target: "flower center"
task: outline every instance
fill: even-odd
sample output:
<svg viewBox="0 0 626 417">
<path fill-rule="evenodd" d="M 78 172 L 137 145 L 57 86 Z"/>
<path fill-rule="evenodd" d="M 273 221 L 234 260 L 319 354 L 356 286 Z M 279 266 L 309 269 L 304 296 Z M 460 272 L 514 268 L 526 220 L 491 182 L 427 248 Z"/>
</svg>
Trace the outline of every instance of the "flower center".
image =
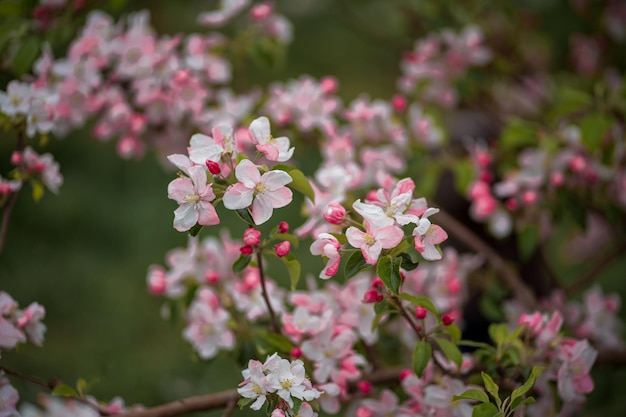
<svg viewBox="0 0 626 417">
<path fill-rule="evenodd" d="M 259 386 L 255 384 L 252 389 L 253 392 L 258 395 L 261 395 L 263 392 L 260 386 Z"/>
<path fill-rule="evenodd" d="M 292 387 L 293 383 L 294 382 L 290 379 L 286 379 L 281 381 L 281 386 L 284 390 L 288 390 Z"/>
<path fill-rule="evenodd" d="M 258 194 L 264 194 L 266 191 L 266 184 L 262 182 L 259 182 L 255 187 L 255 193 Z"/>
<path fill-rule="evenodd" d="M 189 203 L 196 203 L 200 201 L 200 196 L 197 194 L 189 194 L 185 196 L 184 200 Z"/>
<path fill-rule="evenodd" d="M 366 245 L 371 246 L 373 246 L 375 243 L 375 238 L 372 236 L 368 234 L 366 234 L 364 238 Z"/>
<path fill-rule="evenodd" d="M 210 325 L 206 324 L 202 326 L 202 332 L 205 334 L 210 335 L 214 333 L 214 327 Z"/>
</svg>

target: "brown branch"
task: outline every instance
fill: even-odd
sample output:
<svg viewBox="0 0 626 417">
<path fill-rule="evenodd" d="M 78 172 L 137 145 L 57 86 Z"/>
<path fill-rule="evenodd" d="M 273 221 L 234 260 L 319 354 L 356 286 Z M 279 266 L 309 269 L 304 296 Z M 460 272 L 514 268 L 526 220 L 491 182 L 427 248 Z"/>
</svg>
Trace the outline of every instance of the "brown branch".
<svg viewBox="0 0 626 417">
<path fill-rule="evenodd" d="M 441 209 L 436 216 L 437 221 L 443 228 L 451 233 L 460 241 L 465 244 L 476 252 L 483 255 L 489 263 L 499 274 L 503 282 L 528 308 L 533 309 L 537 306 L 537 301 L 535 295 L 523 281 L 515 269 L 510 266 L 506 262 L 491 246 L 486 243 L 468 228 L 445 211 Z"/>
<path fill-rule="evenodd" d="M 626 244 L 623 243 L 618 246 L 616 250 L 607 254 L 600 260 L 596 263 L 592 269 L 575 281 L 565 288 L 565 293 L 569 296 L 585 288 L 594 281 L 595 281 L 602 271 L 610 264 L 621 257 L 626 251 Z"/>
<path fill-rule="evenodd" d="M 187 413 L 217 409 L 230 406 L 238 401 L 239 395 L 235 389 L 209 394 L 186 398 L 144 410 L 130 411 L 116 415 L 116 417 L 173 417 L 183 415 Z M 381 369 L 366 375 L 363 379 L 375 385 L 379 385 L 391 383 L 399 381 L 399 377 L 404 368 L 399 367 Z M 350 385 L 350 392 L 356 392 L 356 386 Z"/>
<path fill-rule="evenodd" d="M 262 258 L 262 254 L 257 250 L 256 256 L 260 275 L 260 279 L 262 288 L 262 295 L 268 309 L 270 317 L 270 330 L 275 333 L 280 333 L 280 327 L 275 313 L 271 305 L 266 286 L 266 282 L 263 269 Z"/>
<path fill-rule="evenodd" d="M 2 221 L 0 225 L 0 258 L 1 256 L 5 245 L 9 222 L 10 218 L 18 197 L 19 189 L 11 193 L 8 200 L 5 204 L 2 215 Z M 20 152 L 24 151 L 25 145 L 25 141 L 24 132 L 18 130 L 17 136 L 18 135 L 17 139 L 16 150 Z"/>
</svg>

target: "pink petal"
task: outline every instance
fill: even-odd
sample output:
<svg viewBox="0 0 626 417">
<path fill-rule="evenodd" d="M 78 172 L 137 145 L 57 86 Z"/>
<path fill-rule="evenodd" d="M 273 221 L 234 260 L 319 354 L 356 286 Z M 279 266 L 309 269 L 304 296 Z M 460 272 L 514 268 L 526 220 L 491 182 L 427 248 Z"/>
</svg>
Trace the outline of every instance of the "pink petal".
<svg viewBox="0 0 626 417">
<path fill-rule="evenodd" d="M 236 178 L 248 188 L 253 189 L 260 180 L 261 176 L 255 164 L 249 160 L 243 159 L 237 166 L 235 170 L 235 174 Z"/>
<path fill-rule="evenodd" d="M 271 134 L 270 129 L 270 124 L 268 118 L 264 116 L 258 118 L 251 122 L 249 130 L 250 135 L 252 140 L 256 143 L 260 145 L 265 145 L 267 142 Z"/>
<path fill-rule="evenodd" d="M 366 234 L 362 231 L 351 225 L 346 231 L 346 237 L 350 245 L 356 248 L 360 248 L 365 245 L 365 236 Z"/>
<path fill-rule="evenodd" d="M 188 173 L 188 169 L 193 165 L 192 161 L 185 155 L 181 154 L 172 154 L 167 157 L 168 160 L 183 172 Z"/>
<path fill-rule="evenodd" d="M 266 187 L 271 191 L 278 189 L 285 186 L 293 181 L 292 177 L 287 173 L 283 171 L 279 170 L 274 170 L 266 173 L 261 177 L 261 181 L 266 184 Z"/>
<path fill-rule="evenodd" d="M 209 226 L 219 224 L 220 220 L 213 205 L 208 202 L 201 201 L 197 206 L 198 214 L 198 223 L 205 226 Z"/>
<path fill-rule="evenodd" d="M 177 203 L 182 204 L 186 202 L 185 197 L 190 194 L 196 194 L 192 183 L 190 179 L 185 177 L 183 179 L 182 177 L 173 180 L 169 183 L 168 188 L 168 198 L 176 201 Z"/>
<path fill-rule="evenodd" d="M 195 193 L 200 194 L 200 191 L 204 190 L 207 185 L 207 180 L 206 169 L 201 166 L 194 166 L 189 169 L 189 174 L 192 181 L 194 185 Z"/>
<path fill-rule="evenodd" d="M 432 244 L 439 244 L 445 241 L 448 237 L 447 233 L 440 226 L 436 225 L 431 225 L 425 237 L 425 241 Z"/>
<path fill-rule="evenodd" d="M 397 246 L 402 240 L 404 236 L 403 230 L 396 226 L 387 226 L 382 228 L 377 231 L 375 237 L 376 241 L 381 243 L 382 248 L 389 249 Z"/>
<path fill-rule="evenodd" d="M 182 232 L 188 230 L 196 224 L 198 220 L 198 213 L 195 209 L 194 204 L 190 203 L 184 203 L 177 208 L 174 213 L 175 216 L 173 224 L 174 228 L 178 231 Z"/>
<path fill-rule="evenodd" d="M 241 183 L 237 183 L 227 189 L 223 197 L 223 202 L 225 207 L 232 210 L 242 209 L 250 206 L 253 200 L 254 194 L 254 190 L 245 186 L 245 185 Z"/>
<path fill-rule="evenodd" d="M 279 149 L 275 146 L 272 144 L 265 144 L 261 145 L 256 145 L 256 149 L 260 152 L 264 154 L 267 159 L 271 161 L 277 161 L 279 157 Z"/>
<path fill-rule="evenodd" d="M 382 246 L 380 242 L 376 241 L 372 246 L 366 246 L 360 247 L 366 262 L 372 265 L 376 265 L 379 257 L 382 250 Z"/>
<path fill-rule="evenodd" d="M 270 200 L 263 194 L 258 194 L 254 200 L 250 208 L 251 215 L 255 223 L 255 224 L 259 225 L 264 223 L 271 218 L 273 211 L 272 205 Z"/>
<path fill-rule="evenodd" d="M 288 187 L 283 187 L 273 191 L 267 192 L 263 194 L 270 202 L 271 206 L 274 208 L 279 208 L 284 207 L 292 201 L 293 195 L 292 191 Z"/>
</svg>

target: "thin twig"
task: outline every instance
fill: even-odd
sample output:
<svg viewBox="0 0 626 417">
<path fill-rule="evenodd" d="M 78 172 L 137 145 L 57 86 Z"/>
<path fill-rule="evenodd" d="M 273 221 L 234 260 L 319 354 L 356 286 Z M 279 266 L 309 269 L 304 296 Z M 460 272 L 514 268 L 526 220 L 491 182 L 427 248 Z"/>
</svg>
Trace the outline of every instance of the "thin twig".
<svg viewBox="0 0 626 417">
<path fill-rule="evenodd" d="M 229 417 L 234 411 L 236 407 L 237 403 L 237 401 L 235 400 L 231 400 L 227 405 L 222 414 L 222 417 Z"/>
<path fill-rule="evenodd" d="M 439 212 L 436 216 L 437 221 L 442 227 L 451 233 L 462 242 L 478 253 L 483 255 L 489 263 L 498 273 L 504 283 L 528 308 L 533 309 L 537 306 L 537 301 L 535 295 L 523 281 L 515 269 L 508 265 L 502 257 L 489 245 L 464 225 L 441 208 Z"/>
<path fill-rule="evenodd" d="M 11 214 L 16 203 L 18 197 L 19 189 L 12 192 L 10 196 L 4 207 L 2 215 L 2 220 L 0 226 L 0 258 L 1 256 L 5 245 L 9 222 Z M 25 139 L 23 131 L 18 131 L 16 149 L 19 153 L 23 151 L 25 147 Z"/>
<path fill-rule="evenodd" d="M 268 309 L 270 317 L 270 330 L 275 333 L 280 333 L 280 327 L 278 323 L 276 315 L 271 305 L 267 290 L 262 261 L 262 254 L 258 251 L 256 254 L 257 261 L 259 270 L 262 289 L 262 295 Z"/>
<path fill-rule="evenodd" d="M 586 288 L 589 284 L 596 280 L 597 278 L 604 269 L 614 261 L 620 258 L 626 251 L 626 244 L 621 243 L 616 250 L 607 254 L 595 264 L 593 268 L 577 280 L 565 288 L 566 295 L 571 295 L 582 289 Z"/>
<path fill-rule="evenodd" d="M 398 307 L 399 311 L 402 316 L 409 324 L 414 331 L 417 337 L 421 339 L 423 336 L 422 332 L 420 330 L 417 326 L 413 321 L 404 308 L 398 297 L 394 296 L 393 295 L 393 300 L 397 307 Z"/>
</svg>

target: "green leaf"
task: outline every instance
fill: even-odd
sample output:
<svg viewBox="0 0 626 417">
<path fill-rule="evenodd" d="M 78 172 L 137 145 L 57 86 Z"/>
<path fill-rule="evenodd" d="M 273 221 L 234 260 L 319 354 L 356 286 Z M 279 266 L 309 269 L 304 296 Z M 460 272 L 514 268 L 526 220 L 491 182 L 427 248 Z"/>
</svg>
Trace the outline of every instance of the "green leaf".
<svg viewBox="0 0 626 417">
<path fill-rule="evenodd" d="M 238 153 L 236 156 L 236 164 L 239 164 L 242 160 L 249 159 L 247 155 L 244 153 Z"/>
<path fill-rule="evenodd" d="M 509 123 L 501 134 L 500 142 L 503 147 L 507 149 L 523 147 L 537 144 L 537 135 L 536 128 L 528 122 L 517 119 Z"/>
<path fill-rule="evenodd" d="M 203 227 L 203 226 L 198 223 L 196 223 L 188 232 L 190 236 L 194 237 L 197 236 L 200 231 Z"/>
<path fill-rule="evenodd" d="M 452 362 L 456 364 L 459 369 L 460 369 L 462 362 L 462 355 L 457 345 L 453 343 L 446 339 L 440 338 L 434 338 L 443 352 Z"/>
<path fill-rule="evenodd" d="M 255 225 L 255 223 L 250 214 L 247 208 L 243 209 L 241 209 L 235 210 L 235 213 L 245 222 L 249 225 L 251 226 Z"/>
<path fill-rule="evenodd" d="M 293 344 L 287 337 L 281 334 L 270 332 L 265 332 L 263 337 L 271 347 L 278 351 L 287 353 L 291 351 Z"/>
<path fill-rule="evenodd" d="M 452 325 L 446 326 L 446 329 L 448 333 L 451 337 L 453 342 L 457 345 L 459 344 L 461 337 L 461 331 L 459 327 L 455 324 L 450 324 Z"/>
<path fill-rule="evenodd" d="M 539 228 L 535 226 L 528 225 L 522 229 L 518 236 L 517 242 L 520 255 L 522 261 L 528 261 L 535 251 L 539 242 Z"/>
<path fill-rule="evenodd" d="M 64 384 L 62 384 L 55 386 L 56 387 L 52 390 L 51 394 L 55 396 L 70 397 L 79 397 L 79 396 L 75 389 L 72 387 L 68 385 Z"/>
<path fill-rule="evenodd" d="M 535 403 L 535 399 L 532 397 L 522 398 L 524 397 L 517 397 L 516 399 L 511 402 L 510 410 L 512 411 L 516 409 L 522 405 Z"/>
<path fill-rule="evenodd" d="M 253 398 L 240 398 L 237 403 L 237 404 L 241 410 L 242 409 L 246 406 L 257 399 Z"/>
<path fill-rule="evenodd" d="M 474 168 L 472 162 L 467 159 L 456 162 L 453 167 L 454 175 L 455 187 L 461 194 L 465 194 L 468 188 L 474 177 Z"/>
<path fill-rule="evenodd" d="M 500 414 L 498 408 L 494 404 L 490 403 L 484 403 L 480 404 L 473 408 L 472 413 L 472 417 L 496 417 Z"/>
<path fill-rule="evenodd" d="M 494 323 L 489 326 L 488 331 L 489 334 L 494 343 L 498 346 L 503 346 L 505 343 L 509 334 L 508 325 L 503 323 Z"/>
<path fill-rule="evenodd" d="M 347 243 L 347 239 L 345 235 L 346 234 L 336 233 L 330 233 L 330 235 L 334 236 L 338 241 L 341 245 L 343 245 Z"/>
<path fill-rule="evenodd" d="M 585 92 L 569 88 L 562 88 L 557 91 L 555 103 L 551 112 L 551 117 L 554 119 L 558 119 L 573 112 L 577 111 L 591 104 L 592 100 L 590 96 Z"/>
<path fill-rule="evenodd" d="M 77 381 L 76 388 L 76 389 L 80 397 L 84 397 L 85 393 L 85 389 L 87 386 L 87 381 L 82 378 L 81 378 Z"/>
<path fill-rule="evenodd" d="M 344 271 L 345 278 L 348 279 L 353 277 L 364 270 L 372 267 L 372 265 L 368 264 L 365 260 L 360 250 L 357 250 L 349 257 L 345 266 Z"/>
<path fill-rule="evenodd" d="M 422 340 L 422 341 L 417 342 L 412 355 L 413 369 L 416 375 L 421 378 L 423 372 L 431 358 L 432 354 L 432 349 L 430 345 L 427 341 Z"/>
<path fill-rule="evenodd" d="M 33 180 L 31 183 L 32 189 L 32 194 L 33 200 L 37 203 L 40 201 L 43 196 L 45 191 L 44 187 L 41 182 Z"/>
<path fill-rule="evenodd" d="M 585 117 L 580 124 L 582 136 L 582 142 L 590 152 L 595 152 L 601 147 L 604 136 L 607 131 L 612 125 L 614 122 L 603 113 L 592 113 Z"/>
<path fill-rule="evenodd" d="M 455 401 L 463 399 L 472 400 L 478 401 L 482 403 L 490 403 L 489 398 L 487 394 L 483 391 L 478 389 L 470 389 L 459 395 L 455 395 L 452 400 Z"/>
<path fill-rule="evenodd" d="M 511 397 L 511 401 L 515 401 L 516 399 L 525 395 L 531 389 L 534 384 L 536 379 L 540 376 L 544 369 L 544 367 L 534 366 L 532 369 L 528 379 L 522 386 L 517 388 L 512 392 Z"/>
<path fill-rule="evenodd" d="M 494 399 L 500 408 L 502 401 L 499 396 L 499 387 L 487 373 L 481 371 L 481 376 L 486 390 Z"/>
<path fill-rule="evenodd" d="M 240 255 L 238 259 L 233 263 L 232 268 L 232 269 L 234 273 L 238 273 L 245 269 L 251 261 L 252 257 L 251 255 Z"/>
<path fill-rule="evenodd" d="M 313 189 L 309 181 L 306 177 L 303 172 L 296 168 L 292 166 L 283 164 L 281 164 L 274 166 L 274 170 L 281 170 L 287 172 L 292 178 L 292 182 L 286 185 L 287 186 L 301 193 L 307 197 L 313 202 L 315 202 L 315 194 Z"/>
<path fill-rule="evenodd" d="M 301 266 L 299 261 L 294 258 L 287 257 L 283 257 L 282 260 L 286 267 L 287 267 L 290 278 L 291 288 L 292 291 L 295 290 L 299 281 L 301 272 Z"/>
<path fill-rule="evenodd" d="M 288 233 L 284 233 L 282 234 L 276 234 L 274 238 L 271 240 L 288 241 L 289 241 L 292 247 L 297 248 L 298 248 L 299 244 L 299 240 L 295 235 Z"/>
<path fill-rule="evenodd" d="M 399 258 L 394 259 L 389 256 L 386 256 L 379 259 L 376 271 L 378 275 L 388 289 L 392 291 L 394 294 L 398 294 L 402 280 L 400 274 L 400 265 L 403 259 Z"/>
<path fill-rule="evenodd" d="M 492 346 L 486 343 L 467 340 L 462 340 L 458 342 L 458 345 L 485 349 L 489 350 L 494 348 Z"/>
<path fill-rule="evenodd" d="M 399 294 L 399 298 L 409 302 L 414 306 L 420 306 L 425 308 L 433 314 L 438 315 L 437 309 L 433 302 L 426 296 L 416 296 L 406 293 Z"/>
<path fill-rule="evenodd" d="M 36 37 L 27 37 L 24 41 L 14 56 L 11 65 L 12 70 L 18 75 L 20 75 L 29 72 L 34 61 L 39 55 L 40 49 L 40 40 Z"/>
</svg>

